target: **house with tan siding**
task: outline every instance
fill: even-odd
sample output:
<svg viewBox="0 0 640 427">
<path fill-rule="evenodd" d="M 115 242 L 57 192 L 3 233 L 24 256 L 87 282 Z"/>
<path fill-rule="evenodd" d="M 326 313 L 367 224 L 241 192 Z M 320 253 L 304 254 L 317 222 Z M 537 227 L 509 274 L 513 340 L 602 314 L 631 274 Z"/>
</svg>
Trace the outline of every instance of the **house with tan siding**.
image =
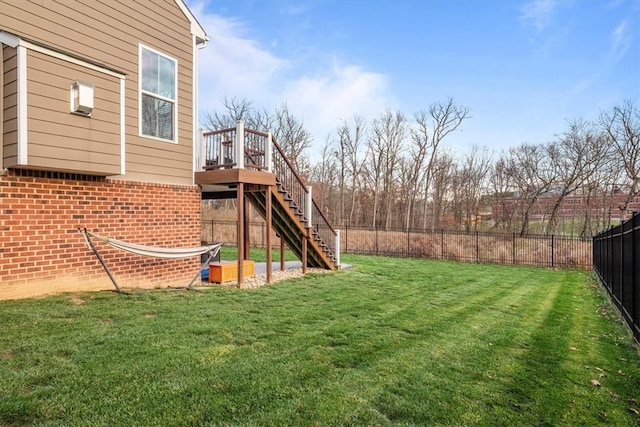
<svg viewBox="0 0 640 427">
<path fill-rule="evenodd" d="M 198 51 L 206 45 L 207 35 L 182 0 L 78 1 L 29 0 L 0 0 L 0 300 L 66 291 L 112 289 L 112 285 L 93 253 L 88 249 L 78 228 L 86 228 L 96 233 L 140 244 L 167 247 L 187 247 L 200 245 L 200 189 L 194 182 L 198 154 L 197 109 L 197 73 Z M 120 282 L 129 287 L 162 287 L 185 283 L 199 267 L 199 259 L 165 260 L 135 256 L 104 246 L 99 248 Z"/>
</svg>

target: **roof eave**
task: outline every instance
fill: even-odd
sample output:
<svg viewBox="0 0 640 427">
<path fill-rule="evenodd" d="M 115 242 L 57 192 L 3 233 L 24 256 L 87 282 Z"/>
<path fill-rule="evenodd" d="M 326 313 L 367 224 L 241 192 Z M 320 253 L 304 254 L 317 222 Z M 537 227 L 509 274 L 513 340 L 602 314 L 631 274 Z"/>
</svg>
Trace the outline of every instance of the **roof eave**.
<svg viewBox="0 0 640 427">
<path fill-rule="evenodd" d="M 196 18 L 186 5 L 184 0 L 175 0 L 176 3 L 181 10 L 187 18 L 191 24 L 191 33 L 196 37 L 196 41 L 198 44 L 202 44 L 206 43 L 209 39 L 204 29 L 200 24 Z"/>
</svg>

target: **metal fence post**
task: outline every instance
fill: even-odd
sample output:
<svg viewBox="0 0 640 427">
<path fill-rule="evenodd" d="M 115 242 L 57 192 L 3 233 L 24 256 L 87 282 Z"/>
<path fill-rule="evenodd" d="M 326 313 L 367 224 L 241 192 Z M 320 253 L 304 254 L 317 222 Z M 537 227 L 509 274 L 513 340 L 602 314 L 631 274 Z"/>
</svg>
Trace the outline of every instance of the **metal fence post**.
<svg viewBox="0 0 640 427">
<path fill-rule="evenodd" d="M 411 252 L 410 247 L 410 235 L 408 227 L 407 229 L 407 255 L 405 256 L 409 257 Z"/>
<path fill-rule="evenodd" d="M 344 252 L 347 253 L 348 253 L 348 224 L 344 226 L 345 234 L 345 242 L 344 247 L 345 245 Z"/>
<path fill-rule="evenodd" d="M 640 342 L 640 279 L 638 275 L 640 268 L 637 264 L 631 266 L 632 270 L 632 308 L 631 313 L 633 326 L 632 328 L 637 338 Z M 631 234 L 632 244 L 632 259 L 637 260 L 639 255 L 636 240 L 637 233 L 640 228 L 639 225 L 640 214 L 635 214 L 632 218 L 632 230 Z"/>
<path fill-rule="evenodd" d="M 554 236 L 552 233 L 551 238 L 551 267 L 554 268 Z"/>
</svg>

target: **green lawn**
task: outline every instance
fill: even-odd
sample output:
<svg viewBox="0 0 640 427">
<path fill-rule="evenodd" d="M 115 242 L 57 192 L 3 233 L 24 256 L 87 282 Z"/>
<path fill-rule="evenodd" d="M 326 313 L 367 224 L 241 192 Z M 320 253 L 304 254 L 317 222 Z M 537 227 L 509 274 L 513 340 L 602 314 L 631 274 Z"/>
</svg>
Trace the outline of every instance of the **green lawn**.
<svg viewBox="0 0 640 427">
<path fill-rule="evenodd" d="M 127 295 L 105 292 L 63 295 L 41 299 L 0 302 L 0 425 L 75 426 L 186 426 L 231 425 L 250 426 L 405 425 L 609 425 L 630 426 L 640 424 L 640 356 L 629 335 L 587 273 L 409 259 L 344 256 L 354 268 L 333 274 L 314 275 L 253 290 L 219 287 L 198 291 L 142 291 Z"/>
<path fill-rule="evenodd" d="M 220 254 L 221 260 L 237 260 L 238 258 L 237 247 L 226 246 L 222 246 L 220 250 Z M 251 248 L 249 259 L 258 262 L 266 262 L 266 250 L 259 248 Z M 294 261 L 298 259 L 290 250 L 285 250 L 285 261 Z M 280 251 L 275 248 L 272 252 L 272 262 L 280 262 Z"/>
</svg>

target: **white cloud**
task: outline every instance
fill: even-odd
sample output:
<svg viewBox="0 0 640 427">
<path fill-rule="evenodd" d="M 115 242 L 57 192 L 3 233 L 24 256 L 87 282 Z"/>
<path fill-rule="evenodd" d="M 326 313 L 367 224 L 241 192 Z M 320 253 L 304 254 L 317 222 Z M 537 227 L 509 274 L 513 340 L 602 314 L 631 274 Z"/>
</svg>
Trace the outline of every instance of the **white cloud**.
<svg viewBox="0 0 640 427">
<path fill-rule="evenodd" d="M 370 120 L 391 106 L 393 98 L 389 94 L 386 76 L 352 64 L 341 64 L 334 60 L 323 67 L 323 62 L 332 54 L 324 52 L 316 52 L 313 59 L 283 58 L 277 56 L 248 36 L 246 28 L 241 22 L 225 18 L 218 15 L 208 14 L 198 3 L 191 7 L 210 39 L 206 48 L 200 51 L 199 86 L 200 114 L 222 108 L 225 97 L 244 98 L 252 102 L 255 107 L 272 111 L 285 101 L 291 113 L 301 120 L 314 137 L 312 155 L 323 144 L 327 135 L 334 132 L 342 119 L 351 119 L 355 114 Z"/>
<path fill-rule="evenodd" d="M 316 146 L 321 145 L 327 135 L 333 132 L 339 125 L 342 120 L 348 120 L 357 115 L 369 120 L 378 115 L 391 105 L 392 99 L 388 92 L 386 77 L 380 74 L 368 71 L 354 65 L 343 65 L 334 63 L 332 67 L 322 74 L 313 76 L 303 76 L 289 83 L 284 91 L 283 96 L 291 110 L 296 114 L 301 113 L 306 126 L 315 137 Z"/>
<path fill-rule="evenodd" d="M 259 45 L 256 41 L 246 37 L 244 26 L 240 22 L 207 13 L 199 7 L 194 7 L 194 11 L 210 39 L 207 45 L 199 54 L 199 62 L 200 112 L 212 111 L 221 107 L 225 97 L 245 98 L 258 104 L 275 96 L 278 77 L 291 66 L 287 60 L 277 57 Z"/>
<path fill-rule="evenodd" d="M 622 21 L 615 29 L 611 34 L 612 50 L 613 55 L 616 59 L 621 58 L 625 54 L 631 43 L 628 25 L 627 26 L 627 21 Z"/>
<path fill-rule="evenodd" d="M 523 6 L 521 18 L 526 24 L 533 26 L 536 30 L 541 31 L 545 29 L 550 23 L 554 12 L 559 3 L 557 0 L 533 0 Z"/>
</svg>

